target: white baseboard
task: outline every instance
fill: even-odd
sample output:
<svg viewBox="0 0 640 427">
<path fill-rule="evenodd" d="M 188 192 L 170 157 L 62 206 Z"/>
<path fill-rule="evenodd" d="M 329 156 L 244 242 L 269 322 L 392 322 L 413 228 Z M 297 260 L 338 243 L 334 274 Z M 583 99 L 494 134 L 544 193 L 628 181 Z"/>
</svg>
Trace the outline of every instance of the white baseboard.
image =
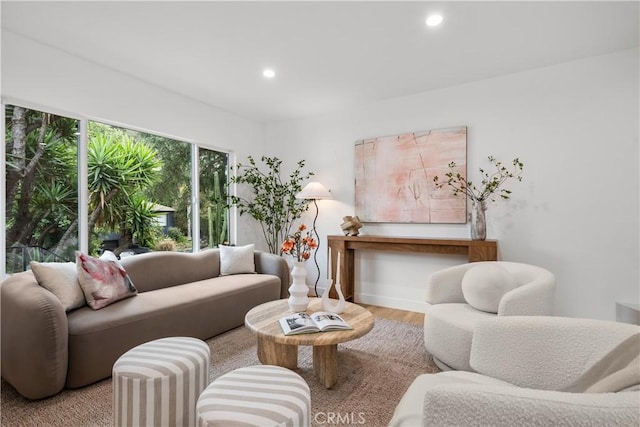
<svg viewBox="0 0 640 427">
<path fill-rule="evenodd" d="M 387 307 L 402 310 L 425 313 L 428 304 L 424 301 L 414 301 L 398 298 L 387 297 L 368 294 L 355 294 L 355 300 L 362 303 L 384 307 Z"/>
<path fill-rule="evenodd" d="M 400 298 L 396 298 L 367 294 L 355 294 L 355 300 L 362 303 L 384 307 L 387 307 L 401 310 L 424 313 L 429 304 L 424 301 L 414 301 Z M 314 287 L 309 285 L 309 291 L 308 295 L 311 297 L 315 296 Z M 318 285 L 318 292 L 321 297 L 323 295 L 325 288 Z"/>
</svg>

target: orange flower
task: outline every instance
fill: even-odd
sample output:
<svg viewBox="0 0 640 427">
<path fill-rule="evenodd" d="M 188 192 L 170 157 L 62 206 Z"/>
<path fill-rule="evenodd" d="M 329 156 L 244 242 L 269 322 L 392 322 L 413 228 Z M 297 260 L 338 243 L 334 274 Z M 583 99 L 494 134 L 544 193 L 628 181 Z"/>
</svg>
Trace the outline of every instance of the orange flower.
<svg viewBox="0 0 640 427">
<path fill-rule="evenodd" d="M 289 240 L 289 239 L 283 242 L 281 247 L 281 251 L 285 253 L 289 253 L 294 247 L 294 244 L 293 240 Z"/>
<path fill-rule="evenodd" d="M 318 246 L 316 241 L 311 237 L 308 237 L 306 243 L 306 244 L 310 249 L 314 249 Z"/>
<path fill-rule="evenodd" d="M 307 229 L 306 224 L 300 224 L 297 231 L 294 234 L 287 237 L 281 246 L 281 252 L 284 253 L 289 254 L 294 257 L 297 261 L 304 261 L 309 260 L 311 251 L 317 248 L 318 244 L 312 236 L 311 238 L 311 233 L 307 231 L 303 238 L 302 232 Z"/>
</svg>

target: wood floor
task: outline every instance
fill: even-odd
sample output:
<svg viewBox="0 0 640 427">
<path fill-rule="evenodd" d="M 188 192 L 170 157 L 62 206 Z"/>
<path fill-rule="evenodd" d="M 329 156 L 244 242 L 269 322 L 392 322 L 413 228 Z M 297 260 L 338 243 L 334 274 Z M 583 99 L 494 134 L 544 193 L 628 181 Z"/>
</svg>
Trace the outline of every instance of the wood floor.
<svg viewBox="0 0 640 427">
<path fill-rule="evenodd" d="M 392 308 L 383 307 L 358 303 L 363 307 L 370 311 L 374 316 L 384 318 L 391 320 L 413 324 L 421 326 L 424 324 L 424 315 L 423 313 L 400 310 Z"/>
</svg>

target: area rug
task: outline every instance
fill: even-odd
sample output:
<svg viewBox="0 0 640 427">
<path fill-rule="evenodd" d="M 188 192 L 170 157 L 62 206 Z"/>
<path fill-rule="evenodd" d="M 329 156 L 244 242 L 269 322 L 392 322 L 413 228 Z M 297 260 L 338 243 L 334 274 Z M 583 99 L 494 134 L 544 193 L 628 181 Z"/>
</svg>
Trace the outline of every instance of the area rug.
<svg viewBox="0 0 640 427">
<path fill-rule="evenodd" d="M 312 411 L 312 426 L 360 425 L 373 427 L 386 426 L 390 420 L 396 405 L 412 381 L 420 374 L 439 372 L 423 345 L 423 327 L 377 318 L 374 329 L 368 334 L 354 341 L 339 345 L 339 373 L 338 382 L 334 388 L 328 390 L 318 383 L 313 372 L 311 347 L 300 347 L 297 372 L 306 380 L 311 389 Z M 107 379 L 92 385 L 74 390 L 66 390 L 56 396 L 38 401 L 30 401 L 22 397 L 2 379 L 0 395 L 1 426 L 112 426 L 112 397 L 111 380 Z M 246 328 L 240 327 L 207 341 L 211 349 L 212 360 L 210 376 L 212 380 L 232 370 L 245 366 L 259 364 L 256 353 L 256 337 Z"/>
</svg>

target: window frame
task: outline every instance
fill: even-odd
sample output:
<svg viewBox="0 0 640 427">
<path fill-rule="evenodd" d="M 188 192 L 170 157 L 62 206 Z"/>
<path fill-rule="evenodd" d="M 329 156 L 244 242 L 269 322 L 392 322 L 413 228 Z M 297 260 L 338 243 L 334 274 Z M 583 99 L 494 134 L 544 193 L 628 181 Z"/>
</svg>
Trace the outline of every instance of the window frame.
<svg viewBox="0 0 640 427">
<path fill-rule="evenodd" d="M 77 150 L 78 180 L 78 250 L 87 253 L 89 248 L 88 213 L 89 196 L 88 191 L 88 125 L 89 121 L 99 122 L 107 125 L 149 134 L 189 144 L 191 152 L 191 206 L 192 212 L 199 212 L 200 207 L 199 192 L 199 150 L 202 149 L 221 152 L 227 155 L 227 170 L 231 172 L 231 166 L 234 162 L 236 157 L 234 151 L 214 146 L 205 145 L 193 140 L 143 128 L 106 119 L 82 115 L 21 100 L 3 96 L 0 100 L 0 104 L 3 115 L 2 128 L 2 146 L 0 150 L 0 173 L 2 177 L 3 190 L 6 185 L 6 128 L 5 123 L 6 105 L 14 105 L 70 118 L 78 121 L 78 146 Z M 0 252 L 0 258 L 2 262 L 0 269 L 0 281 L 9 276 L 6 272 L 6 202 L 5 197 L 0 197 L 0 238 L 3 243 Z M 236 210 L 229 208 L 229 214 L 228 233 L 230 241 L 236 241 Z M 200 229 L 199 215 L 192 215 L 191 226 L 194 231 Z M 200 252 L 199 239 L 192 239 L 192 253 Z M 228 181 L 232 173 L 227 173 L 229 194 L 235 193 L 235 186 Z"/>
</svg>

